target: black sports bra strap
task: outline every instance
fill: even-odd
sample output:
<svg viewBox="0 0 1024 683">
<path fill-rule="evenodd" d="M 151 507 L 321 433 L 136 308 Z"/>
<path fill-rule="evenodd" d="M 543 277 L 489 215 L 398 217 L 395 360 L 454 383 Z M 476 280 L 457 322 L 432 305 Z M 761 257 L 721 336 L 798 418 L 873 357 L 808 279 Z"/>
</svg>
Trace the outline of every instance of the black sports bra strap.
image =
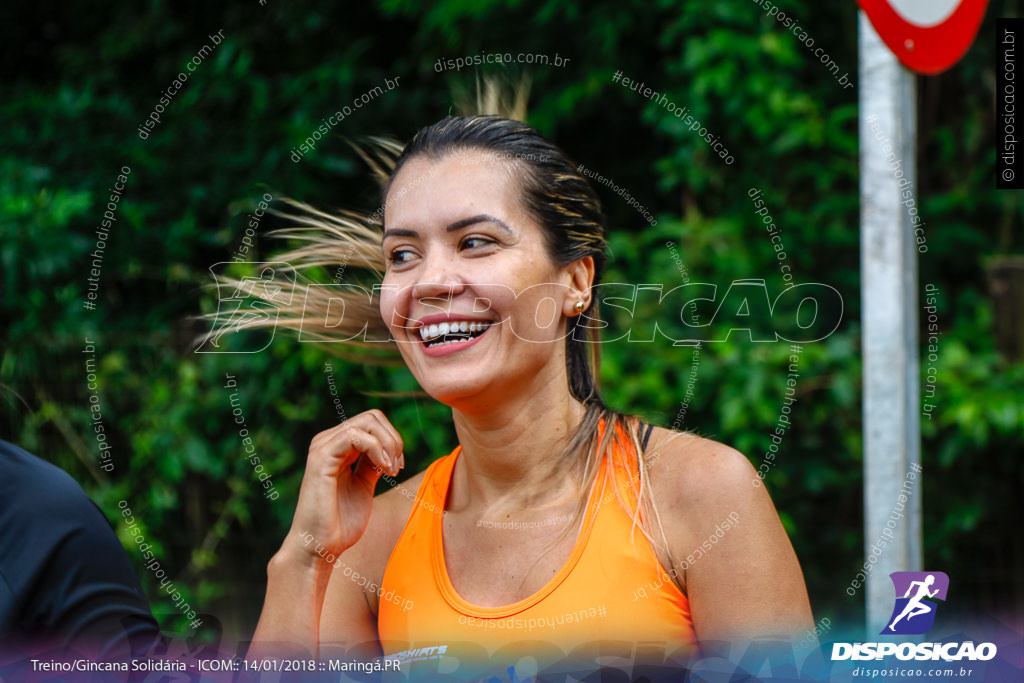
<svg viewBox="0 0 1024 683">
<path fill-rule="evenodd" d="M 647 445 L 649 441 L 651 434 L 653 431 L 654 425 L 652 424 L 643 425 L 642 423 L 641 431 L 643 435 L 641 439 L 641 446 L 643 451 L 646 451 Z"/>
</svg>

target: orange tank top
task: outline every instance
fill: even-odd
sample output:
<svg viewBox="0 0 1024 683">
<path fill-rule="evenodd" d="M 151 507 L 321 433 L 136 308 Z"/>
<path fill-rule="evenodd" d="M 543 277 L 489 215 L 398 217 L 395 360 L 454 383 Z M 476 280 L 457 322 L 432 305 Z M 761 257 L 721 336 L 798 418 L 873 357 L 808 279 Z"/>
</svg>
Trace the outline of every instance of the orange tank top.
<svg viewBox="0 0 1024 683">
<path fill-rule="evenodd" d="M 604 457 L 589 496 L 584 520 L 570 557 L 558 573 L 540 591 L 518 602 L 500 607 L 482 607 L 469 603 L 458 594 L 449 578 L 444 555 L 442 517 L 452 473 L 462 447 L 431 464 L 422 480 L 410 517 L 389 559 L 380 592 L 400 599 L 379 601 L 378 634 L 384 655 L 407 662 L 432 661 L 443 670 L 471 666 L 474 660 L 490 661 L 493 666 L 531 656 L 540 668 L 561 660 L 608 656 L 632 659 L 682 661 L 696 653 L 696 641 L 687 598 L 672 581 L 639 527 L 631 537 L 632 519 L 618 497 L 633 511 L 638 468 L 634 450 L 615 443 L 610 460 Z"/>
</svg>

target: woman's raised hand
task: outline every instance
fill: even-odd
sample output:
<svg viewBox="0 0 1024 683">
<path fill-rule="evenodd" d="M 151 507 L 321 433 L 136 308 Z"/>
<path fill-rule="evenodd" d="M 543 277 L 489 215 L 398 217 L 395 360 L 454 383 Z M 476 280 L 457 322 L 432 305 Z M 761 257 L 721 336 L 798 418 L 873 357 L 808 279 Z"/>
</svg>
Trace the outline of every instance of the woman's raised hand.
<svg viewBox="0 0 1024 683">
<path fill-rule="evenodd" d="M 291 531 L 285 543 L 295 543 L 292 549 L 308 561 L 320 563 L 327 553 L 337 556 L 357 542 L 368 526 L 376 482 L 383 473 L 394 477 L 405 464 L 402 438 L 380 410 L 371 410 L 359 414 L 334 427 L 321 432 L 312 438 Z M 311 535 L 315 543 L 297 543 L 300 535 Z"/>
<path fill-rule="evenodd" d="M 357 542 L 368 526 L 376 481 L 385 473 L 393 476 L 404 466 L 403 445 L 400 435 L 380 411 L 371 409 L 315 436 L 311 443 L 291 529 L 280 550 L 269 563 L 267 594 L 248 657 L 252 659 L 267 656 L 315 656 L 319 646 L 319 626 L 333 559 Z"/>
</svg>

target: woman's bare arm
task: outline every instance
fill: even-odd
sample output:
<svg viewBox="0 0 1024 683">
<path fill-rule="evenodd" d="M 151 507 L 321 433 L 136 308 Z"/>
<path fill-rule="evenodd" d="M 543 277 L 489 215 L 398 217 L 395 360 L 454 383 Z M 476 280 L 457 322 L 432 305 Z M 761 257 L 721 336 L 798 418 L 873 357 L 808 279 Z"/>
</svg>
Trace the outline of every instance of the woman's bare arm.
<svg viewBox="0 0 1024 683">
<path fill-rule="evenodd" d="M 753 640 L 802 638 L 814 623 L 800 565 L 772 502 L 750 462 L 740 453 L 717 442 L 689 436 L 672 440 L 651 467 L 650 476 L 657 505 L 675 561 L 686 588 L 698 641 L 725 641 L 739 644 Z"/>
<path fill-rule="evenodd" d="M 296 532 L 290 531 L 282 547 L 268 564 L 268 585 L 263 608 L 247 657 L 253 659 L 268 657 L 314 657 L 319 636 L 317 625 L 332 568 L 317 556 L 311 557 L 301 549 L 294 547 Z"/>
<path fill-rule="evenodd" d="M 280 549 L 268 565 L 268 587 L 263 610 L 248 654 L 249 658 L 277 656 L 317 656 L 320 639 L 319 629 L 324 602 L 334 564 L 364 536 L 372 516 L 374 488 L 383 472 L 394 476 L 404 464 L 403 447 L 400 435 L 380 411 L 372 410 L 360 414 L 337 426 L 317 434 L 312 441 L 291 528 Z"/>
<path fill-rule="evenodd" d="M 425 474 L 420 473 L 399 485 L 402 489 L 393 488 L 376 497 L 370 523 L 363 537 L 338 560 L 326 591 L 320 623 L 320 656 L 325 657 L 372 657 L 381 655 L 377 623 L 383 578 L 387 563 L 413 508 L 413 498 Z"/>
</svg>

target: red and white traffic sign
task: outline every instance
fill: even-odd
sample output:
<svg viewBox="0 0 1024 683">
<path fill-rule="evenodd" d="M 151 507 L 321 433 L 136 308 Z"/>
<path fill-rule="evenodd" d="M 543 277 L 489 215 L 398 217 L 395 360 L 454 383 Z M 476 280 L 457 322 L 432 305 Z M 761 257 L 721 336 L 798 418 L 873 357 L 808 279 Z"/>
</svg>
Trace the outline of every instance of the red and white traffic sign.
<svg viewBox="0 0 1024 683">
<path fill-rule="evenodd" d="M 953 66 L 963 55 L 974 40 L 985 12 L 988 0 L 858 0 L 858 4 L 868 17 L 880 37 L 901 62 L 910 69 L 920 74 L 937 74 Z"/>
</svg>

